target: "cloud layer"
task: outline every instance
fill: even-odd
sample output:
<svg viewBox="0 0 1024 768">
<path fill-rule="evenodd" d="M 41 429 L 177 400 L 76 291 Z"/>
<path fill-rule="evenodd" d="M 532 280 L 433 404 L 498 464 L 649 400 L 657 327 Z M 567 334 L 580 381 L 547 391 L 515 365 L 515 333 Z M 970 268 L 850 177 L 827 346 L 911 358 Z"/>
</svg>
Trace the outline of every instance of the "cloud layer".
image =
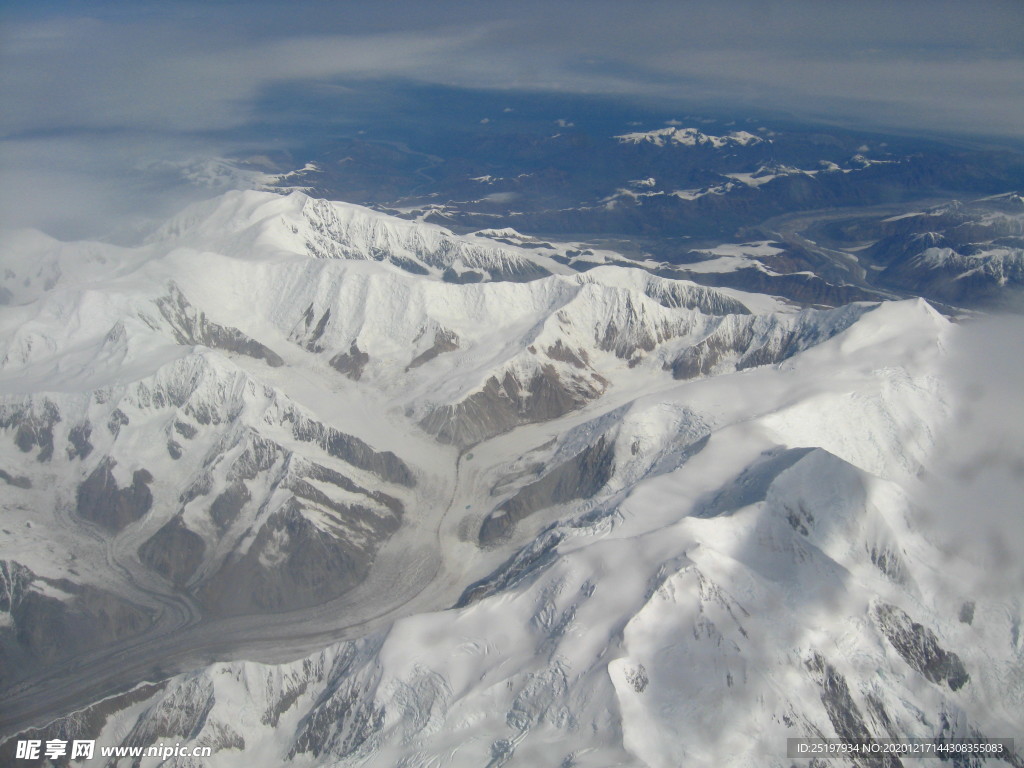
<svg viewBox="0 0 1024 768">
<path fill-rule="evenodd" d="M 175 158 L 265 117 L 259 114 L 260 95 L 280 83 L 397 77 L 458 86 L 622 95 L 738 110 L 771 109 L 811 118 L 912 131 L 958 133 L 1024 139 L 1024 4 L 1011 0 L 946 1 L 710 0 L 629 4 L 607 0 L 504 3 L 396 0 L 388 3 L 310 2 L 98 2 L 44 2 L 0 11 L 0 169 L 8 180 L 67 173 L 80 183 L 102 171 L 94 159 L 115 156 L 121 141 L 135 163 L 148 151 L 151 160 Z"/>
</svg>

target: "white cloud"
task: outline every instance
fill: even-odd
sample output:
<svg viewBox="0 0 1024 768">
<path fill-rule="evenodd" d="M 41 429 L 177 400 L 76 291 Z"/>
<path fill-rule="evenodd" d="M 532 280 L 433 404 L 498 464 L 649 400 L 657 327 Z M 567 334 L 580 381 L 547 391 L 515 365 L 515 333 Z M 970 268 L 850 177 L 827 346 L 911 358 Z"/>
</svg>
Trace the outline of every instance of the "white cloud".
<svg viewBox="0 0 1024 768">
<path fill-rule="evenodd" d="M 980 0 L 967 7 L 953 2 L 913 0 L 897 4 L 867 0 L 854 4 L 736 0 L 682 3 L 651 1 L 642 13 L 616 2 L 566 3 L 512 6 L 439 2 L 426 11 L 415 3 L 397 3 L 358 14 L 342 5 L 304 13 L 302 6 L 262 3 L 213 5 L 172 4 L 160 15 L 107 13 L 103 18 L 77 15 L 30 21 L 8 20 L 3 27 L 0 66 L 1 129 L 9 132 L 57 125 L 126 126 L 189 130 L 229 127 L 248 120 L 254 98 L 269 85 L 294 80 L 399 76 L 457 85 L 614 93 L 723 101 L 844 117 L 865 116 L 893 125 L 1021 135 L 1024 118 L 1024 46 L 1018 31 L 1024 27 L 1024 4 Z"/>
</svg>

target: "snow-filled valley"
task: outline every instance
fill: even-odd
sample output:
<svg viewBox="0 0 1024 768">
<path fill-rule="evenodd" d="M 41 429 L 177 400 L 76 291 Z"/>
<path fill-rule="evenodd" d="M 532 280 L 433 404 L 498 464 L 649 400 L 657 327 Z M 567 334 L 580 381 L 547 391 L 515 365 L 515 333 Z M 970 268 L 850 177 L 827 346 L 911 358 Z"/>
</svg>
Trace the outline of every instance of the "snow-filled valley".
<svg viewBox="0 0 1024 768">
<path fill-rule="evenodd" d="M 141 765 L 266 766 L 788 766 L 787 737 L 957 738 L 1019 736 L 1024 678 L 1020 569 L 1011 564 L 990 590 L 992 564 L 972 550 L 956 550 L 934 519 L 931 478 L 947 471 L 968 396 L 955 375 L 971 333 L 921 299 L 818 307 L 665 277 L 610 255 L 577 270 L 564 248 L 517 245 L 515 231 L 465 234 L 303 194 L 246 191 L 192 205 L 135 247 L 61 242 L 33 230 L 0 237 L 0 529 L 0 737 L 94 739 L 101 745 L 189 744 L 213 747 L 208 759 L 143 760 Z M 667 129 L 618 137 L 633 143 L 747 144 L 761 140 L 742 132 L 723 137 Z M 707 252 L 721 261 L 740 259 L 725 247 Z M 1010 536 L 1009 563 L 1022 553 Z"/>
</svg>

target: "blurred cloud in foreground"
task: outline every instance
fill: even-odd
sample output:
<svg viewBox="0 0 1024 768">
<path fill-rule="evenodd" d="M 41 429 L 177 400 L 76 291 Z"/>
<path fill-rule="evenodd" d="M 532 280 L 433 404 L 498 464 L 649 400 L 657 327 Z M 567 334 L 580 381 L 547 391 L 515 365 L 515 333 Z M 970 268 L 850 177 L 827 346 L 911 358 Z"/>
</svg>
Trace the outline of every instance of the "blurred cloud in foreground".
<svg viewBox="0 0 1024 768">
<path fill-rule="evenodd" d="M 937 436 L 937 448 L 914 501 L 919 509 L 920 529 L 951 557 L 949 578 L 956 578 L 955 561 L 962 558 L 974 564 L 982 577 L 979 584 L 957 584 L 957 592 L 972 591 L 978 596 L 1019 605 L 1024 592 L 1024 398 L 1024 314 L 978 317 L 956 326 L 949 338 L 947 365 L 941 378 L 950 387 L 954 409 L 945 431 Z"/>
</svg>

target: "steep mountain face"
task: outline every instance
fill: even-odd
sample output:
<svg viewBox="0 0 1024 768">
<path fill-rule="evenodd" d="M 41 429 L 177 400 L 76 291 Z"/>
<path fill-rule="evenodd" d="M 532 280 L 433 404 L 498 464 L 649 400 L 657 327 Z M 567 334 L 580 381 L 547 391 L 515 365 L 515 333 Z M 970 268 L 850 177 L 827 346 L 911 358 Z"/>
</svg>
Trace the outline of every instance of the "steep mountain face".
<svg viewBox="0 0 1024 768">
<path fill-rule="evenodd" d="M 306 194 L 231 193 L 184 211 L 137 248 L 58 243 L 35 233 L 14 234 L 0 252 L 10 287 L 0 318 L 0 477 L 4 488 L 0 582 L 0 681 L 8 703 L 0 731 L 141 747 L 164 741 L 211 747 L 222 765 L 576 765 L 783 764 L 786 736 L 1005 736 L 1024 689 L 1019 604 L 970 593 L 980 564 L 950 558 L 928 536 L 911 495 L 953 408 L 939 374 L 954 327 L 922 300 L 804 310 L 770 297 L 716 289 L 626 266 L 612 253 L 576 272 L 566 244 L 537 245 L 510 231 L 460 234 Z"/>
</svg>

